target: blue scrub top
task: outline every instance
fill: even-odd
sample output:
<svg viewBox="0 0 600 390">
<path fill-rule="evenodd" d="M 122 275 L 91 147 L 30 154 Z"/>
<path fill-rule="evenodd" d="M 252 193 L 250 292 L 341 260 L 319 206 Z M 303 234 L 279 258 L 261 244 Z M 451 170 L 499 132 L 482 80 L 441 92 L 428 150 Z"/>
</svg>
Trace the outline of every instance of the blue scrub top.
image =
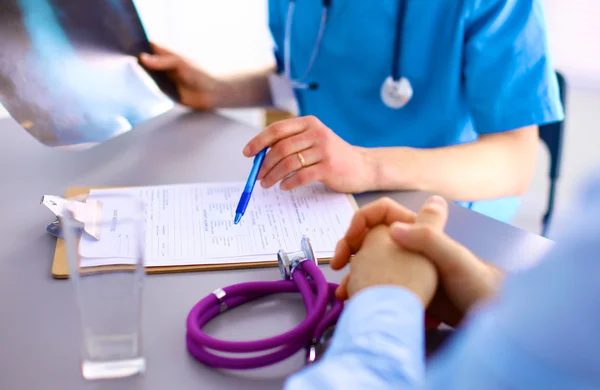
<svg viewBox="0 0 600 390">
<path fill-rule="evenodd" d="M 403 146 L 419 148 L 437 148 L 475 141 L 479 135 L 505 131 L 536 124 L 543 124 L 562 120 L 564 115 L 560 101 L 557 81 L 548 52 L 545 20 L 539 0 L 405 0 L 406 14 L 401 30 L 400 51 L 400 73 L 411 81 L 414 91 L 413 99 L 403 109 L 390 109 L 380 100 L 380 89 L 383 82 L 391 73 L 399 0 L 333 0 L 317 58 L 305 82 L 318 82 L 318 90 L 295 90 L 300 115 L 314 115 L 350 144 L 366 147 L 382 147 Z M 304 75 L 316 41 L 321 19 L 322 0 L 297 0 L 293 21 L 291 47 L 291 77 L 296 79 Z M 284 34 L 289 0 L 269 0 L 269 24 L 276 48 L 275 53 L 281 72 L 283 67 Z M 519 197 L 460 203 L 474 210 L 503 221 L 510 220 L 518 208 Z"/>
</svg>

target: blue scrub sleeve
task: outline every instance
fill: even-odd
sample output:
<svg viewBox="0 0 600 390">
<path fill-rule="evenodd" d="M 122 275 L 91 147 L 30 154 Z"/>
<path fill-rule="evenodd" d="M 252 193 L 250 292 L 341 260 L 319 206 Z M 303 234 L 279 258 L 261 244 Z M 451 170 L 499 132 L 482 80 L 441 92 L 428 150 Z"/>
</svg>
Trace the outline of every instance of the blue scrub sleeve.
<svg viewBox="0 0 600 390">
<path fill-rule="evenodd" d="M 564 116 L 563 108 L 560 99 L 557 78 L 548 51 L 548 43 L 545 17 L 539 0 L 470 0 L 466 12 L 464 59 L 463 75 L 465 82 L 465 90 L 476 131 L 481 134 L 500 132 L 532 125 L 540 125 L 562 120 Z"/>
</svg>

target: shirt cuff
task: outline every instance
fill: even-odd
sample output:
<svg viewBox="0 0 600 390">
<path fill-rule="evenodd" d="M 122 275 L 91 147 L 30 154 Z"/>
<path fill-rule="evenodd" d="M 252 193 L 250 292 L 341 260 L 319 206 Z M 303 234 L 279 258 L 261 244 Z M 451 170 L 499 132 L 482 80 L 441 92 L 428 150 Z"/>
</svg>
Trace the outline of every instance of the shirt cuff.
<svg viewBox="0 0 600 390">
<path fill-rule="evenodd" d="M 329 348 L 323 357 L 328 359 L 343 354 L 362 354 L 366 356 L 377 356 L 399 369 L 403 370 L 405 375 L 415 378 L 421 378 L 424 374 L 424 309 L 421 302 L 415 294 L 403 288 L 392 286 L 379 286 L 366 289 L 355 295 L 346 305 L 336 327 L 334 335 Z"/>
<path fill-rule="evenodd" d="M 424 310 L 420 301 L 413 293 L 402 288 L 389 286 L 381 286 L 363 290 L 348 301 L 338 323 L 329 348 L 320 361 L 304 369 L 287 379 L 284 386 L 286 390 L 306 389 L 333 390 L 354 388 L 377 389 L 402 388 L 421 388 L 425 382 L 424 343 Z"/>
</svg>

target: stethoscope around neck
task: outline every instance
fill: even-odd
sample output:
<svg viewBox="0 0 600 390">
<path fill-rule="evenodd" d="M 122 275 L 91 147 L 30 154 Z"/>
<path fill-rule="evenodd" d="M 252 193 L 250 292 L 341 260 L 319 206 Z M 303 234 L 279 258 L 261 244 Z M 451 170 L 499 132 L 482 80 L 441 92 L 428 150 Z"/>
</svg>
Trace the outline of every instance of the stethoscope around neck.
<svg viewBox="0 0 600 390">
<path fill-rule="evenodd" d="M 380 90 L 380 96 L 383 103 L 390 108 L 397 109 L 404 107 L 411 99 L 413 95 L 413 91 L 410 81 L 405 77 L 401 76 L 400 69 L 400 59 L 401 33 L 405 18 L 406 8 L 406 0 L 399 0 L 395 30 L 395 37 L 393 51 L 393 60 L 390 74 L 384 81 Z M 314 90 L 318 89 L 318 83 L 305 81 L 309 74 L 317 57 L 327 22 L 328 16 L 328 12 L 331 6 L 332 0 L 322 0 L 322 9 L 321 20 L 317 37 L 313 50 L 306 69 L 299 79 L 293 79 L 291 76 L 290 64 L 291 48 L 291 34 L 296 0 L 289 0 L 285 29 L 284 44 L 284 73 L 293 88 Z"/>
</svg>

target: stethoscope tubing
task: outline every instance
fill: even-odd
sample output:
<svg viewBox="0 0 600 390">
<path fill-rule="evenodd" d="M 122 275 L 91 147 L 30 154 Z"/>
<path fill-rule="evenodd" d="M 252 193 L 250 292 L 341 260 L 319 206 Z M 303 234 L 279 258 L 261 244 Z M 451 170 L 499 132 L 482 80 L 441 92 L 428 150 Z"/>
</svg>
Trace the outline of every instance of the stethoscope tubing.
<svg viewBox="0 0 600 390">
<path fill-rule="evenodd" d="M 309 261 L 305 261 L 293 271 L 293 280 L 266 282 L 252 282 L 237 284 L 224 288 L 225 295 L 223 299 L 218 299 L 215 294 L 210 294 L 194 306 L 187 318 L 186 344 L 191 355 L 204 364 L 213 368 L 236 369 L 249 369 L 263 367 L 286 359 L 308 345 L 319 340 L 327 328 L 335 324 L 343 308 L 343 303 L 335 298 L 336 284 L 328 283 L 317 265 Z M 290 293 L 300 291 L 307 314 L 306 318 L 295 328 L 280 335 L 260 340 L 248 341 L 227 341 L 215 339 L 204 332 L 201 327 L 220 314 L 223 302 L 228 310 L 262 297 L 276 293 Z M 271 353 L 250 357 L 228 357 L 209 352 L 207 348 L 224 353 L 254 353 L 277 349 Z M 332 304 L 328 312 L 327 305 Z"/>
<path fill-rule="evenodd" d="M 309 86 L 304 81 L 308 76 L 312 68 L 317 57 L 323 36 L 325 27 L 327 23 L 328 11 L 329 5 L 324 4 L 318 33 L 311 57 L 303 76 L 296 80 L 291 77 L 290 61 L 291 53 L 291 38 L 295 5 L 295 1 L 289 1 L 285 27 L 284 40 L 284 73 L 286 77 L 295 88 L 306 88 Z"/>
</svg>

